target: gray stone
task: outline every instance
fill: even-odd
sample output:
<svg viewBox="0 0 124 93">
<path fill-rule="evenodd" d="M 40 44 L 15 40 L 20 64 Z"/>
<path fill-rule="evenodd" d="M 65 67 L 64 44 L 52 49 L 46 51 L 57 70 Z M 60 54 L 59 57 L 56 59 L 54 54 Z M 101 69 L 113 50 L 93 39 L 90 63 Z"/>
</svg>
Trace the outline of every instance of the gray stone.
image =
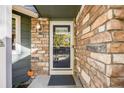
<svg viewBox="0 0 124 93">
<path fill-rule="evenodd" d="M 39 35 L 44 35 L 48 34 L 48 32 L 39 32 Z"/>
<path fill-rule="evenodd" d="M 88 51 L 97 52 L 105 53 L 107 50 L 107 48 L 106 44 L 88 44 L 86 47 L 86 48 Z"/>
<path fill-rule="evenodd" d="M 31 57 L 32 60 L 39 60 L 39 57 Z"/>
</svg>

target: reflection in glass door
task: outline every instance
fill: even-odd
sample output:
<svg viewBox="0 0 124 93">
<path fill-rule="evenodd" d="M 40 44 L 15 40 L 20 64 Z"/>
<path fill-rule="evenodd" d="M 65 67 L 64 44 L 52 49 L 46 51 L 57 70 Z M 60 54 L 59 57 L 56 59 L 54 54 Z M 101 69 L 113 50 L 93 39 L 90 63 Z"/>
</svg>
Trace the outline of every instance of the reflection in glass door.
<svg viewBox="0 0 124 93">
<path fill-rule="evenodd" d="M 70 25 L 53 25 L 53 68 L 70 68 Z"/>
</svg>

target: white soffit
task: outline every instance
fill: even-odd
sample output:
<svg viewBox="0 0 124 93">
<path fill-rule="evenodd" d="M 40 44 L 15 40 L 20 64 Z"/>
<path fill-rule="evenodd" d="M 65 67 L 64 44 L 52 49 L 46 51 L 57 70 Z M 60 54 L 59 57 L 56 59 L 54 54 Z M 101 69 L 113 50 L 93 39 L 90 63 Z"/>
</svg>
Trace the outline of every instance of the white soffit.
<svg viewBox="0 0 124 93">
<path fill-rule="evenodd" d="M 12 8 L 12 10 L 14 10 L 23 14 L 36 18 L 38 18 L 38 13 L 36 13 L 28 9 L 23 6 L 19 5 L 13 5 Z"/>
</svg>

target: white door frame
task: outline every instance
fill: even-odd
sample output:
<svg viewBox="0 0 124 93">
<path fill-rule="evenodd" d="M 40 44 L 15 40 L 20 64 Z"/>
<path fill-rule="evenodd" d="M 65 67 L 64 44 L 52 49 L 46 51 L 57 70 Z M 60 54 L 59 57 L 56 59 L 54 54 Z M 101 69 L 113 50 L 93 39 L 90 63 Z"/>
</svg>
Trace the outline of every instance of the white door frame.
<svg viewBox="0 0 124 93">
<path fill-rule="evenodd" d="M 50 75 L 55 74 L 64 74 L 62 75 L 69 74 L 73 74 L 73 68 L 74 66 L 73 57 L 74 59 L 73 54 L 73 46 L 72 48 L 73 42 L 73 29 L 74 31 L 73 26 L 73 21 L 50 21 Z M 70 47 L 70 57 L 71 55 L 70 60 L 70 68 L 53 68 L 53 25 L 70 25 L 70 32 L 71 36 Z"/>
</svg>

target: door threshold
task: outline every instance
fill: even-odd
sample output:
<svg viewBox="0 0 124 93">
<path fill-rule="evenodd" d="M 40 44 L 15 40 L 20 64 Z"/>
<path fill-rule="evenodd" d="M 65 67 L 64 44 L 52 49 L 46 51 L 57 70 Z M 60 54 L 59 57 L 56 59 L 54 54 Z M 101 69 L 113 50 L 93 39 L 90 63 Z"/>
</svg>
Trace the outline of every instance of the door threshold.
<svg viewBox="0 0 124 93">
<path fill-rule="evenodd" d="M 73 73 L 73 71 L 71 70 L 67 70 L 63 69 L 65 70 L 52 70 L 50 71 L 50 75 L 70 75 L 68 74 L 72 75 Z"/>
<path fill-rule="evenodd" d="M 72 72 L 72 69 L 50 69 L 53 71 L 67 71 L 71 70 Z"/>
</svg>

